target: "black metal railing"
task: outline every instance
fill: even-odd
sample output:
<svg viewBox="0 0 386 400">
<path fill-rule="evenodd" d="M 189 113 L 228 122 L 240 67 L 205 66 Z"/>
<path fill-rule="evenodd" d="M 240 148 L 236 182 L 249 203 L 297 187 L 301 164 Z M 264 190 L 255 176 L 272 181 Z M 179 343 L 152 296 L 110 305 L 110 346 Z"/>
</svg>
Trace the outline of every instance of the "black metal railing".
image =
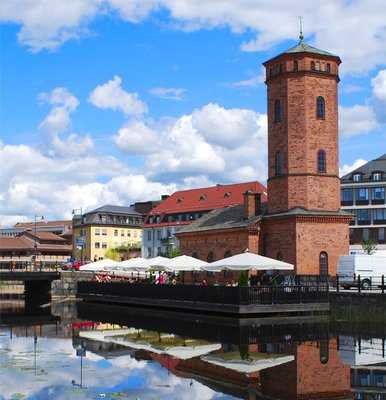
<svg viewBox="0 0 386 400">
<path fill-rule="evenodd" d="M 141 284 L 132 284 L 125 282 L 95 282 L 86 281 L 82 282 L 78 282 L 78 296 L 81 297 L 90 295 L 99 296 L 112 296 L 124 299 L 136 298 L 147 299 L 155 299 L 196 302 L 223 304 L 244 305 L 255 304 L 267 305 L 272 304 L 286 304 L 315 303 L 328 302 L 329 288 L 327 284 L 311 285 L 287 285 L 247 287 L 206 286 L 186 285 L 163 285 Z"/>
<path fill-rule="evenodd" d="M 381 293 L 383 294 L 386 293 L 386 276 L 384 275 L 371 276 L 363 274 L 355 274 L 351 276 L 343 275 L 338 275 L 334 277 L 335 281 L 331 286 L 338 292 L 343 291 L 354 290 L 360 293 L 364 291 L 366 292 L 369 291 Z"/>
</svg>

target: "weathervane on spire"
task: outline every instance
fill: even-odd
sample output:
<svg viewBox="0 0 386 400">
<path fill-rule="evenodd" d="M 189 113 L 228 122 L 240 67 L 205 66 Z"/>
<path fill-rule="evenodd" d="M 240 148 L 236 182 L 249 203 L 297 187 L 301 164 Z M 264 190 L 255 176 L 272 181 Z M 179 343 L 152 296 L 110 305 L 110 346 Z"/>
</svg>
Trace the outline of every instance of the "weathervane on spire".
<svg viewBox="0 0 386 400">
<path fill-rule="evenodd" d="M 302 25 L 302 16 L 299 16 L 299 23 L 300 27 L 299 38 L 299 43 L 303 42 L 304 39 Z"/>
</svg>

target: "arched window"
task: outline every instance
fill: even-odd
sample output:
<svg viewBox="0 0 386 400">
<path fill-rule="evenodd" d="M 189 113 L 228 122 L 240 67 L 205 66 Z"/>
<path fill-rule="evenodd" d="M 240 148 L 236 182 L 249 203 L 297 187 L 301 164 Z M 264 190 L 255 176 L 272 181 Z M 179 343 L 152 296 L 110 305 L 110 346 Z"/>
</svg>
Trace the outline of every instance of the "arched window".
<svg viewBox="0 0 386 400">
<path fill-rule="evenodd" d="M 311 70 L 315 70 L 315 62 L 313 61 L 311 61 Z"/>
<path fill-rule="evenodd" d="M 208 254 L 207 258 L 207 262 L 213 262 L 214 260 L 214 254 L 211 250 Z"/>
<path fill-rule="evenodd" d="M 293 65 L 293 71 L 298 71 L 298 61 L 296 60 L 294 60 Z"/>
<path fill-rule="evenodd" d="M 282 152 L 278 151 L 275 155 L 275 176 L 279 176 L 282 175 L 283 171 L 283 156 Z"/>
<path fill-rule="evenodd" d="M 319 258 L 319 272 L 320 276 L 327 276 L 329 272 L 328 269 L 328 254 L 325 252 L 321 252 Z"/>
<path fill-rule="evenodd" d="M 325 119 L 325 101 L 323 97 L 318 95 L 316 104 L 317 108 L 317 118 L 320 119 Z"/>
<path fill-rule="evenodd" d="M 224 256 L 224 258 L 227 258 L 232 256 L 232 254 L 230 250 L 226 250 L 228 251 L 225 251 Z"/>
<path fill-rule="evenodd" d="M 274 107 L 274 122 L 276 123 L 281 122 L 282 118 L 282 109 L 280 100 L 275 100 Z"/>
<path fill-rule="evenodd" d="M 323 150 L 319 150 L 317 154 L 317 163 L 318 173 L 326 173 L 326 152 Z"/>
</svg>

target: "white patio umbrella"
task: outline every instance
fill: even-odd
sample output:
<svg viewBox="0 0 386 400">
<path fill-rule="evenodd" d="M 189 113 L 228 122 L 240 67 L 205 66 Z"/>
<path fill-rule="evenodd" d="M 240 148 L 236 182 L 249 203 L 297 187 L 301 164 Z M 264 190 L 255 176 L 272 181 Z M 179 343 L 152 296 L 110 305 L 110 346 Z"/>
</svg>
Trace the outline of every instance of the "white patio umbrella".
<svg viewBox="0 0 386 400">
<path fill-rule="evenodd" d="M 227 360 L 221 357 L 217 354 L 201 357 L 202 360 L 211 364 L 243 373 L 251 373 L 291 362 L 295 359 L 294 356 L 288 355 L 272 355 L 271 357 L 254 360 L 255 359 L 247 360 L 237 359 L 231 360 Z"/>
<path fill-rule="evenodd" d="M 237 271 L 254 269 L 257 270 L 293 270 L 294 266 L 288 263 L 270 258 L 246 251 L 246 252 L 239 254 L 210 263 L 208 266 L 202 268 L 207 271 L 229 270 L 235 270 Z"/>
<path fill-rule="evenodd" d="M 80 266 L 80 270 L 83 271 L 101 271 L 106 269 L 104 268 L 111 268 L 117 266 L 118 262 L 110 259 L 104 259 L 102 260 L 101 260 L 84 265 Z"/>
<path fill-rule="evenodd" d="M 121 267 L 128 267 L 135 266 L 137 264 L 147 260 L 141 257 L 134 257 L 136 258 L 131 258 L 127 260 L 123 261 L 118 265 Z"/>
<path fill-rule="evenodd" d="M 209 266 L 210 264 L 204 261 L 186 255 L 183 255 L 170 259 L 166 267 L 167 271 L 175 272 L 192 271 L 200 271 L 205 266 Z"/>
<path fill-rule="evenodd" d="M 143 266 L 147 268 L 149 270 L 167 270 L 168 265 L 170 261 L 170 259 L 165 257 L 159 256 L 146 260 L 147 261 L 143 263 Z"/>
</svg>

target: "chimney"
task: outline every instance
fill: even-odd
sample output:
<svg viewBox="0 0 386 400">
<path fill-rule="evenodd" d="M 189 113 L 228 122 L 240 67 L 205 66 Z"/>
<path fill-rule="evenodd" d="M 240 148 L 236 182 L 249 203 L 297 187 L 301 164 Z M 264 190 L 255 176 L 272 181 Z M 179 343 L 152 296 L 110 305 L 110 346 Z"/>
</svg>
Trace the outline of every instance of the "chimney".
<svg viewBox="0 0 386 400">
<path fill-rule="evenodd" d="M 161 201 L 163 201 L 167 199 L 167 198 L 171 196 L 168 195 L 161 195 Z"/>
<path fill-rule="evenodd" d="M 245 218 L 249 218 L 255 216 L 260 215 L 261 211 L 261 193 L 253 192 L 249 190 L 243 194 L 244 198 L 244 214 Z"/>
</svg>

